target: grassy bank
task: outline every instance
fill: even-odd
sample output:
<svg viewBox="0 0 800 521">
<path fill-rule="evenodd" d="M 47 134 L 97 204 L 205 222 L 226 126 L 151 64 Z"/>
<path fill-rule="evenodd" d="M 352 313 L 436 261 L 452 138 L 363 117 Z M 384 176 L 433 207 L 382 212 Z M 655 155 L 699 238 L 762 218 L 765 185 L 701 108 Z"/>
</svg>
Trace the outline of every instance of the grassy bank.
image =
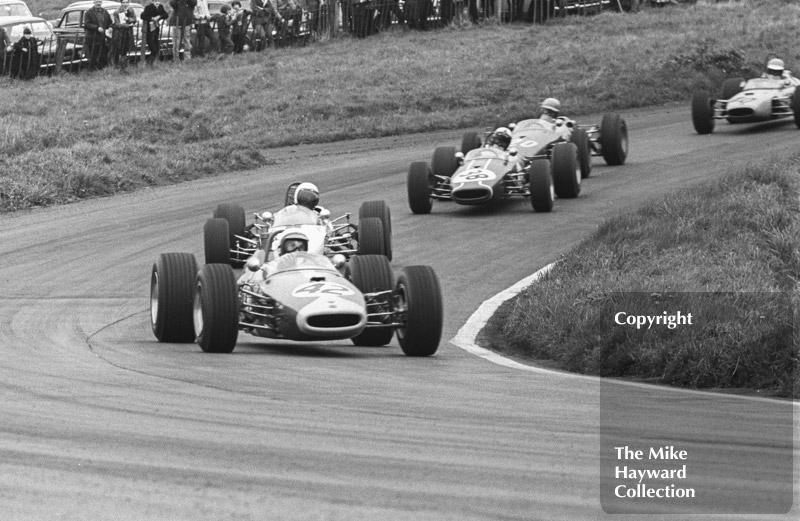
<svg viewBox="0 0 800 521">
<path fill-rule="evenodd" d="M 619 216 L 602 224 L 594 235 L 568 254 L 540 281 L 523 292 L 508 308 L 501 334 L 494 342 L 526 357 L 554 361 L 559 368 L 592 375 L 638 377 L 676 386 L 762 389 L 784 396 L 800 396 L 799 349 L 792 341 L 792 321 L 800 319 L 800 154 L 791 157 L 750 166 L 713 183 L 687 189 L 659 200 L 632 214 Z M 640 331 L 613 323 L 615 313 L 657 316 L 677 310 L 695 313 L 693 326 Z"/>
<path fill-rule="evenodd" d="M 340 38 L 302 48 L 244 55 L 227 60 L 161 64 L 153 70 L 141 69 L 125 76 L 111 69 L 90 75 L 39 78 L 30 83 L 1 79 L 0 122 L 0 212 L 51 204 L 256 167 L 270 162 L 269 148 L 283 145 L 486 125 L 502 114 L 528 112 L 544 96 L 556 95 L 571 116 L 689 99 L 695 88 L 718 86 L 724 77 L 760 73 L 768 52 L 780 53 L 796 69 L 794 49 L 800 35 L 800 9 L 791 2 L 771 0 L 706 4 L 701 0 L 696 6 L 649 9 L 630 15 L 607 13 L 592 17 L 571 17 L 541 25 L 470 25 L 423 33 L 396 31 L 363 40 Z"/>
</svg>

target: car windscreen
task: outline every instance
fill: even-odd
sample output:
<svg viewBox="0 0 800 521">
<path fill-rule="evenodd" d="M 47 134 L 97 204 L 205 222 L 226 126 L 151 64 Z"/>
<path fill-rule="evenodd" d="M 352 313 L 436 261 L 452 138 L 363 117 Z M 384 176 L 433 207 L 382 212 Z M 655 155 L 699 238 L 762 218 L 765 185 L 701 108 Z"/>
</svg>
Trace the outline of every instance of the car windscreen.
<svg viewBox="0 0 800 521">
<path fill-rule="evenodd" d="M 756 89 L 780 89 L 783 85 L 783 81 L 770 78 L 754 78 L 749 80 L 745 83 L 744 90 Z"/>
<path fill-rule="evenodd" d="M 15 3 L 13 4 L 6 4 L 0 5 L 0 17 L 5 16 L 32 16 L 31 12 L 27 5 L 22 3 Z"/>
<path fill-rule="evenodd" d="M 34 37 L 38 40 L 41 41 L 52 37 L 52 33 L 48 25 L 43 21 L 39 22 L 28 22 L 14 25 L 9 28 L 7 28 L 9 37 L 12 42 L 16 42 L 23 37 L 23 32 L 25 28 L 30 28 Z"/>
</svg>

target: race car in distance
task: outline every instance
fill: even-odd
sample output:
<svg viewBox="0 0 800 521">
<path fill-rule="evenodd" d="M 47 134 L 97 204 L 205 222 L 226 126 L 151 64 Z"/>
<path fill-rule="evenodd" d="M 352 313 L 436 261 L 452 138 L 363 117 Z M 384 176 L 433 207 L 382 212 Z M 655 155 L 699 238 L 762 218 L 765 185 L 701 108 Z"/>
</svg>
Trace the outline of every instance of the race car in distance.
<svg viewBox="0 0 800 521">
<path fill-rule="evenodd" d="M 730 78 L 723 83 L 720 99 L 712 97 L 706 92 L 699 91 L 694 93 L 691 104 L 692 120 L 694 128 L 698 134 L 712 134 L 717 119 L 724 119 L 733 124 L 765 122 L 789 117 L 793 117 L 797 127 L 800 128 L 800 95 L 797 90 L 800 80 L 787 72 L 781 77 L 762 77 L 745 80 L 741 78 Z"/>
<path fill-rule="evenodd" d="M 159 342 L 197 342 L 205 353 L 229 353 L 234 350 L 240 330 L 258 337 L 310 342 L 349 339 L 357 346 L 382 346 L 388 344 L 395 334 L 404 353 L 409 356 L 430 356 L 436 352 L 441 339 L 443 316 L 441 289 L 435 272 L 428 266 L 405 266 L 395 281 L 388 259 L 382 255 L 357 255 L 350 258 L 346 270 L 338 269 L 327 256 L 306 251 L 292 251 L 262 264 L 266 252 L 261 251 L 247 261 L 245 270 L 237 280 L 230 264 L 206 264 L 199 269 L 192 253 L 165 253 L 158 256 L 151 271 L 150 294 L 151 328 Z M 289 237 L 304 233 L 300 228 L 289 228 L 282 233 Z"/>
<path fill-rule="evenodd" d="M 410 165 L 407 181 L 409 206 L 413 213 L 422 214 L 430 213 L 434 200 L 451 200 L 464 205 L 477 205 L 510 197 L 529 197 L 535 212 L 548 212 L 552 210 L 554 197 L 574 198 L 580 194 L 581 180 L 591 174 L 591 155 L 603 155 L 608 165 L 620 165 L 625 162 L 628 150 L 627 124 L 618 114 L 606 114 L 599 126 L 578 127 L 570 120 L 563 119 L 558 122 L 569 130 L 537 117 L 497 126 L 512 128 L 510 146 L 502 153 L 482 144 L 480 136 L 473 131 L 463 135 L 460 152 L 454 147 L 436 147 L 430 167 L 426 162 L 415 162 Z M 523 166 L 522 170 L 511 167 L 521 162 Z M 494 132 L 488 132 L 487 140 Z"/>
<path fill-rule="evenodd" d="M 293 208 L 294 191 L 301 183 L 292 183 L 287 190 L 283 208 L 275 213 L 270 212 L 254 213 L 255 221 L 247 225 L 243 206 L 227 203 L 217 205 L 212 214 L 212 219 L 207 220 L 204 227 L 204 249 L 206 263 L 227 263 L 240 269 L 259 247 L 263 247 L 262 242 L 289 226 L 302 226 L 311 239 L 310 250 L 328 256 L 339 254 L 346 256 L 372 254 L 383 255 L 392 260 L 392 235 L 390 210 L 384 201 L 367 201 L 360 205 L 357 224 L 351 222 L 349 213 L 331 220 L 329 210 L 321 208 L 316 212 L 302 212 L 300 208 Z"/>
</svg>

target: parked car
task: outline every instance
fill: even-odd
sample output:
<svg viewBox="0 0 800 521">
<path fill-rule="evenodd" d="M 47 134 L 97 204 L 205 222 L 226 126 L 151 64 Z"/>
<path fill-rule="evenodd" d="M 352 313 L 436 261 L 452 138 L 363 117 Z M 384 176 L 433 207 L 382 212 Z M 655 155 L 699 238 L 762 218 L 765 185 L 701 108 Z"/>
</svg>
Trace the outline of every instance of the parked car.
<svg viewBox="0 0 800 521">
<path fill-rule="evenodd" d="M 22 0 L 0 0 L 0 17 L 15 16 L 33 16 L 33 15 L 26 3 Z"/>
<path fill-rule="evenodd" d="M 0 17 L 0 27 L 4 28 L 12 43 L 19 41 L 23 36 L 23 31 L 27 28 L 31 30 L 33 37 L 38 41 L 39 59 L 38 57 L 39 74 L 51 74 L 56 68 L 58 52 L 58 38 L 49 22 L 41 18 L 28 15 L 24 16 L 8 16 Z M 68 70 L 73 67 L 77 67 L 80 62 L 80 57 L 74 59 L 73 45 L 65 41 L 63 52 L 63 68 Z M 14 60 L 14 52 L 3 50 L 5 57 L 2 75 L 14 74 L 14 68 L 19 69 L 19 59 Z"/>
</svg>

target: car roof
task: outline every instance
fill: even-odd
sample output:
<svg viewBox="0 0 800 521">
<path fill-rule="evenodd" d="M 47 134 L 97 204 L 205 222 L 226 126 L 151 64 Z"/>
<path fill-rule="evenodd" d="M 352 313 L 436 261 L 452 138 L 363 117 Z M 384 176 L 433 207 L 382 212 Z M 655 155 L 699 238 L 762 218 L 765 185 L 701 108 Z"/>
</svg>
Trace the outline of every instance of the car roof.
<svg viewBox="0 0 800 521">
<path fill-rule="evenodd" d="M 22 0 L 0 0 L 0 5 L 17 4 L 23 4 L 27 6 L 26 2 Z"/>
<path fill-rule="evenodd" d="M 4 26 L 8 26 L 17 25 L 23 23 L 46 22 L 44 18 L 32 16 L 7 16 L 3 17 L 0 17 L 0 25 Z"/>
<path fill-rule="evenodd" d="M 92 8 L 94 4 L 93 0 L 81 0 L 83 1 L 74 2 L 70 4 L 61 10 L 62 12 L 70 10 L 75 10 L 85 8 Z M 121 3 L 118 1 L 106 0 L 102 0 L 102 7 L 107 9 L 113 7 L 118 7 Z M 130 2 L 130 7 L 144 7 L 139 4 L 134 2 Z"/>
</svg>

